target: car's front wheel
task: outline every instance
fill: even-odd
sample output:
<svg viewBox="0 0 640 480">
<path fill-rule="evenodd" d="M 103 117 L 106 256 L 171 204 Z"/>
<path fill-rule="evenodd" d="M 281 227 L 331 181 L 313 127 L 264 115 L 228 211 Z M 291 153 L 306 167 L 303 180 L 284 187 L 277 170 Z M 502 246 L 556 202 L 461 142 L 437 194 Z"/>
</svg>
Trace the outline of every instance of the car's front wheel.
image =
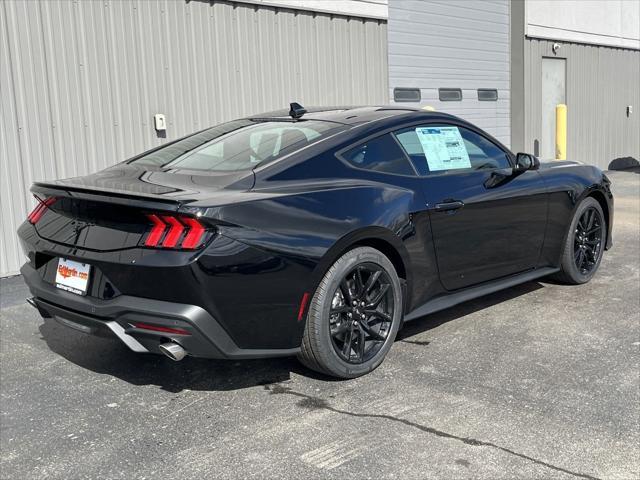
<svg viewBox="0 0 640 480">
<path fill-rule="evenodd" d="M 598 201 L 591 197 L 586 197 L 578 206 L 575 213 L 565 242 L 563 254 L 561 261 L 561 271 L 554 277 L 564 283 L 573 284 L 582 284 L 588 282 L 595 274 L 602 259 L 607 232 L 607 227 L 603 211 Z"/>
<path fill-rule="evenodd" d="M 395 338 L 402 319 L 402 293 L 399 278 L 391 261 L 378 250 L 368 247 L 358 247 L 344 254 L 331 266 L 320 283 L 310 303 L 299 358 L 302 363 L 314 370 L 341 378 L 354 378 L 372 371 L 382 363 Z"/>
</svg>

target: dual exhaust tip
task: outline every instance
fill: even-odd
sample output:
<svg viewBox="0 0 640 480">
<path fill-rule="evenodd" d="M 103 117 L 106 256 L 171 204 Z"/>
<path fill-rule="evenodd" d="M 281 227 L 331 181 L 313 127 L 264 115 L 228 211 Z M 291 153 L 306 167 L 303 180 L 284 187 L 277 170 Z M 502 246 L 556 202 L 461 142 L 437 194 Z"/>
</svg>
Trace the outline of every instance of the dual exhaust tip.
<svg viewBox="0 0 640 480">
<path fill-rule="evenodd" d="M 160 352 L 174 361 L 180 361 L 185 357 L 187 353 L 182 346 L 176 343 L 172 342 L 166 342 L 168 343 L 163 343 L 159 345 Z"/>
<path fill-rule="evenodd" d="M 169 358 L 174 361 L 178 361 L 183 360 L 187 353 L 185 349 L 180 345 L 174 342 L 167 342 L 159 345 L 159 351 Z M 51 315 L 47 312 L 43 312 L 37 304 L 33 297 L 26 298 L 26 302 L 40 311 L 43 317 L 50 317 Z"/>
</svg>

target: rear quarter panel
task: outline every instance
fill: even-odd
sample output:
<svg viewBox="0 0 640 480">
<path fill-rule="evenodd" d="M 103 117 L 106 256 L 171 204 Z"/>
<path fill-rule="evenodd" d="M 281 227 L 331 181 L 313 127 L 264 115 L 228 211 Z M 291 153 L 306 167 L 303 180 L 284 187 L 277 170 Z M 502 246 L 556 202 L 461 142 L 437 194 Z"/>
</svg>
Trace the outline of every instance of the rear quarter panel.
<svg viewBox="0 0 640 480">
<path fill-rule="evenodd" d="M 283 260 L 280 281 L 267 283 L 250 280 L 256 288 L 266 289 L 273 305 L 281 305 L 280 312 L 272 312 L 268 323 L 294 329 L 291 342 L 301 337 L 305 322 L 296 322 L 300 301 L 305 291 L 312 295 L 329 266 L 349 248 L 357 244 L 369 244 L 372 239 L 383 241 L 398 253 L 406 270 L 409 302 L 414 303 L 441 291 L 433 251 L 429 222 L 422 194 L 418 187 L 417 178 L 394 176 L 351 169 L 331 155 L 328 159 L 321 157 L 305 162 L 304 170 L 305 178 L 288 170 L 266 179 L 258 179 L 248 201 L 208 208 L 205 214 L 222 222 L 220 234 Z M 236 282 L 239 289 L 243 288 L 240 278 L 228 278 L 227 282 Z"/>
</svg>

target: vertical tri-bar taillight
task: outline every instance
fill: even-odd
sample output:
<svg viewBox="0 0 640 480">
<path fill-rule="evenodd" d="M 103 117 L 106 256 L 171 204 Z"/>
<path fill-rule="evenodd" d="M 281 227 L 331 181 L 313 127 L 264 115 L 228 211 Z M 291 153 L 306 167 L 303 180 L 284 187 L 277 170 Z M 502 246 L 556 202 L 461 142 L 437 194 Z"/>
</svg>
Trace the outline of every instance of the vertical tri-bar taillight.
<svg viewBox="0 0 640 480">
<path fill-rule="evenodd" d="M 196 249 L 202 244 L 207 230 L 197 219 L 191 217 L 161 214 L 148 214 L 147 217 L 151 223 L 151 228 L 146 237 L 144 245 L 148 247 L 175 249 Z"/>
<path fill-rule="evenodd" d="M 148 219 L 152 221 L 153 226 L 146 239 L 145 245 L 150 246 L 157 246 L 166 228 L 166 224 L 160 220 L 158 216 L 151 214 L 147 215 Z"/>
<path fill-rule="evenodd" d="M 57 201 L 57 197 L 49 197 L 42 201 L 39 197 L 35 197 L 38 202 L 38 204 L 32 211 L 28 216 L 27 219 L 31 224 L 35 225 L 41 218 L 49 207 Z"/>
<path fill-rule="evenodd" d="M 186 235 L 182 242 L 182 248 L 188 249 L 192 249 L 196 248 L 201 242 L 206 230 L 202 224 L 195 219 L 189 217 L 185 217 L 181 220 L 188 226 L 188 230 Z"/>
</svg>

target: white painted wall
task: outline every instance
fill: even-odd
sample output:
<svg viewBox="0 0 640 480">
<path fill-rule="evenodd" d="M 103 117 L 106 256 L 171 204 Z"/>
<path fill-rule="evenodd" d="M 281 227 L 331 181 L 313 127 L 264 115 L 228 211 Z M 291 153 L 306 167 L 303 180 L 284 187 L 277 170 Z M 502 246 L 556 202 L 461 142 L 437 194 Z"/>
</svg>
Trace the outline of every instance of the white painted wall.
<svg viewBox="0 0 640 480">
<path fill-rule="evenodd" d="M 526 0 L 525 7 L 525 15 L 526 35 L 531 37 L 563 41 L 640 49 L 640 0 Z"/>
<path fill-rule="evenodd" d="M 246 3 L 251 3 L 266 6 L 272 6 L 300 10 L 313 11 L 351 16 L 370 18 L 384 19 L 388 19 L 388 0 L 237 0 Z"/>
</svg>

